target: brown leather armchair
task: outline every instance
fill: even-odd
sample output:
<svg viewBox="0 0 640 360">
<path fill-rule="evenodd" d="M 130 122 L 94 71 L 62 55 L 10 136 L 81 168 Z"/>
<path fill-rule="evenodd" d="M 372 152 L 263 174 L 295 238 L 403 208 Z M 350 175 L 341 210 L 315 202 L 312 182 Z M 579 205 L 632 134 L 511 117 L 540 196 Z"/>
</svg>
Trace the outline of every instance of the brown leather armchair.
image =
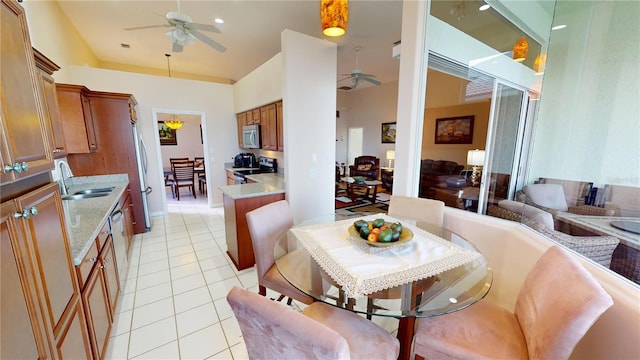
<svg viewBox="0 0 640 360">
<path fill-rule="evenodd" d="M 350 172 L 350 176 L 365 176 L 369 179 L 378 179 L 379 165 L 379 159 L 373 156 L 361 156 L 354 159 L 354 164 L 349 166 Z"/>
</svg>

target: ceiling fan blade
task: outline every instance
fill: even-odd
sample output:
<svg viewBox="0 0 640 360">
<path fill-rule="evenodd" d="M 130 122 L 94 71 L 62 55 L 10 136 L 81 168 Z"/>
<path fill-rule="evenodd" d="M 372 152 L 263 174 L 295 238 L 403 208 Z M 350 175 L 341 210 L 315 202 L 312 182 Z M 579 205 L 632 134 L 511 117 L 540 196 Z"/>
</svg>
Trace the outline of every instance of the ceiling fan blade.
<svg viewBox="0 0 640 360">
<path fill-rule="evenodd" d="M 375 78 L 375 75 L 371 74 L 362 74 L 362 73 L 358 75 L 361 77 L 366 77 Z"/>
<path fill-rule="evenodd" d="M 176 42 L 174 42 L 172 48 L 172 52 L 174 52 L 178 53 L 183 51 L 183 46 L 179 44 Z"/>
<path fill-rule="evenodd" d="M 373 79 L 369 77 L 363 77 L 365 76 L 359 78 L 362 80 L 364 80 L 369 82 L 375 85 L 381 85 L 381 82 L 377 80 Z"/>
<path fill-rule="evenodd" d="M 339 80 L 337 81 L 339 82 L 343 82 L 341 81 L 347 80 L 353 78 L 350 76 L 343 78 Z"/>
<path fill-rule="evenodd" d="M 168 24 L 165 24 L 161 25 L 154 25 L 135 27 L 128 28 L 122 29 L 127 31 L 132 30 L 136 30 L 152 28 L 168 27 L 172 26 Z"/>
<path fill-rule="evenodd" d="M 202 41 L 220 52 L 225 52 L 227 48 L 218 43 L 201 33 L 195 30 L 190 30 L 190 33 L 198 39 Z"/>
<path fill-rule="evenodd" d="M 210 24 L 190 23 L 189 22 L 188 27 L 189 29 L 206 31 L 218 33 L 222 33 L 221 32 L 216 26 Z"/>
</svg>

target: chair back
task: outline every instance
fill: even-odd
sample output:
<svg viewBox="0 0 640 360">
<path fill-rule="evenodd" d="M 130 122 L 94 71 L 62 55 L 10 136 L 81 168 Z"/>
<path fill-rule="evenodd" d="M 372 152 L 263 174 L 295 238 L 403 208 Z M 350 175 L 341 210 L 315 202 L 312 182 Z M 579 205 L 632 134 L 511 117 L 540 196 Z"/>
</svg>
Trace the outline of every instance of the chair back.
<svg viewBox="0 0 640 360">
<path fill-rule="evenodd" d="M 204 157 L 194 157 L 194 167 L 202 167 L 204 170 L 205 166 Z"/>
<path fill-rule="evenodd" d="M 252 243 L 256 265 L 256 270 L 259 284 L 263 285 L 263 279 L 266 272 L 274 265 L 275 261 L 273 253 L 276 240 L 293 226 L 293 217 L 292 212 L 286 200 L 280 200 L 263 206 L 246 213 L 246 217 Z"/>
<path fill-rule="evenodd" d="M 189 161 L 189 158 L 187 157 L 180 157 L 178 158 L 171 158 L 169 159 L 172 170 L 173 168 L 173 164 L 176 162 L 182 162 Z"/>
<path fill-rule="evenodd" d="M 388 210 L 388 215 L 393 217 L 411 219 L 439 226 L 443 225 L 445 203 L 442 201 L 430 199 L 401 196 L 391 195 Z"/>
<path fill-rule="evenodd" d="M 536 205 L 556 210 L 564 211 L 568 211 L 568 207 L 563 187 L 558 184 L 531 184 L 524 186 L 523 191 L 530 201 L 531 201 Z"/>
<path fill-rule="evenodd" d="M 174 180 L 179 183 L 194 182 L 194 161 L 176 161 L 172 163 L 173 169 Z"/>
<path fill-rule="evenodd" d="M 238 287 L 233 287 L 227 295 L 227 300 L 239 324 L 250 359 L 350 359 L 349 346 L 345 338 L 335 331 L 317 321 L 279 303 L 259 295 Z"/>
<path fill-rule="evenodd" d="M 514 311 L 526 340 L 530 359 L 568 359 L 575 347 L 592 325 L 613 303 L 611 297 L 583 266 L 564 250 L 556 246 L 552 246 L 540 258 L 528 274 L 519 293 Z"/>
</svg>

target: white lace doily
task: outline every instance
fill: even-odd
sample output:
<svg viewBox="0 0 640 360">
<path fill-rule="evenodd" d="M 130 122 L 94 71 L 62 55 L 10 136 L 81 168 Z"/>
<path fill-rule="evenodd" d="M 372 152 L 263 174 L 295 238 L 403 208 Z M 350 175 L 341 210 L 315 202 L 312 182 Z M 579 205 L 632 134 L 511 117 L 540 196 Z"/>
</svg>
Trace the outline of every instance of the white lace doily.
<svg viewBox="0 0 640 360">
<path fill-rule="evenodd" d="M 342 288 L 348 297 L 357 297 L 425 278 L 430 277 L 480 258 L 482 255 L 470 249 L 466 249 L 405 222 L 399 222 L 413 231 L 414 236 L 412 240 L 406 243 L 384 248 L 372 247 L 362 242 L 351 239 L 347 229 L 357 218 L 326 224 L 313 225 L 291 229 L 292 234 L 297 237 L 314 259 Z M 386 222 L 398 222 L 398 220 L 385 214 L 376 214 L 360 218 L 369 221 L 382 217 Z"/>
</svg>

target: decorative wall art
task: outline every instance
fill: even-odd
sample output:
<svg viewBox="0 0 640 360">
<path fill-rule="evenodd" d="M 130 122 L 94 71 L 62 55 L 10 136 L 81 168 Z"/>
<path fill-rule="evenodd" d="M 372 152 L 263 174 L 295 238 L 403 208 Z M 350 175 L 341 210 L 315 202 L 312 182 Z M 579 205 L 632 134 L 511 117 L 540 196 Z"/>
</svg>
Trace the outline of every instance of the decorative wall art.
<svg viewBox="0 0 640 360">
<path fill-rule="evenodd" d="M 177 145 L 176 131 L 171 129 L 162 121 L 158 121 L 158 127 L 160 142 L 161 145 Z"/>
<path fill-rule="evenodd" d="M 468 116 L 464 116 L 436 119 L 435 140 L 435 144 L 472 144 L 473 140 L 474 115 L 469 115 Z"/>
<path fill-rule="evenodd" d="M 396 141 L 396 122 L 392 122 L 388 123 L 382 123 L 381 134 L 381 142 L 384 143 L 395 143 Z"/>
</svg>

